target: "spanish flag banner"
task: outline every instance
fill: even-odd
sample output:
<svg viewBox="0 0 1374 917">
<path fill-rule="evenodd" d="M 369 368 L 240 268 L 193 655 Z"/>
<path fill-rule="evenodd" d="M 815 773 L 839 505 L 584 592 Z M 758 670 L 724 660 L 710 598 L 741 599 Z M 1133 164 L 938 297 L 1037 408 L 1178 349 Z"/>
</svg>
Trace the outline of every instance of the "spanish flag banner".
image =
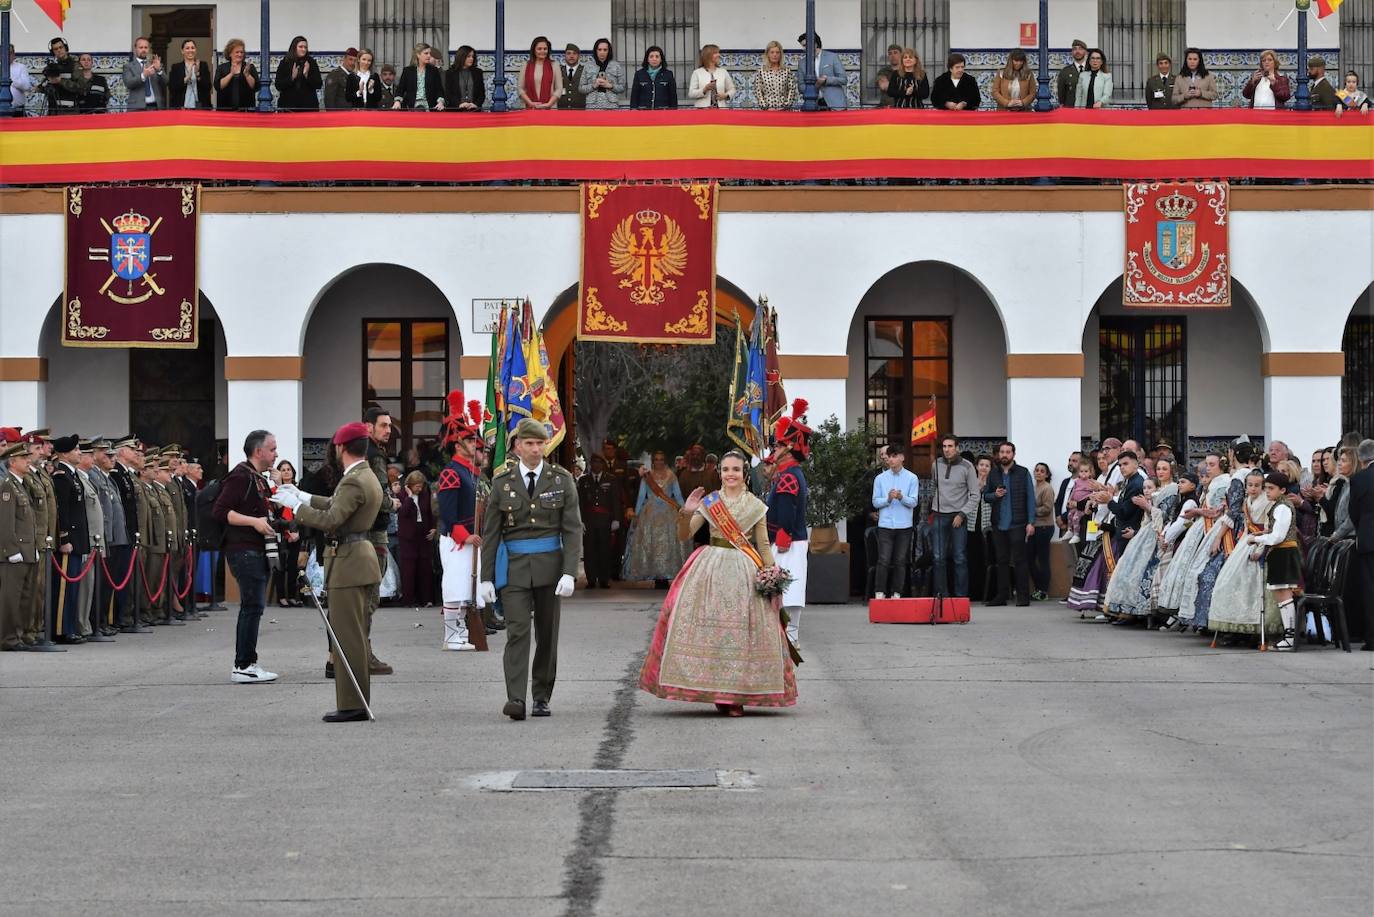
<svg viewBox="0 0 1374 917">
<path fill-rule="evenodd" d="M 1317 10 L 1317 18 L 1322 19 L 1327 17 L 1334 13 L 1342 5 L 1343 0 L 1316 0 Z"/>
<path fill-rule="evenodd" d="M 35 4 L 55 23 L 59 30 L 65 29 L 65 17 L 71 5 L 71 0 L 35 0 Z"/>
<path fill-rule="evenodd" d="M 910 444 L 914 446 L 933 442 L 937 434 L 937 415 L 936 408 L 933 399 L 928 410 L 914 418 L 912 426 Z"/>
</svg>

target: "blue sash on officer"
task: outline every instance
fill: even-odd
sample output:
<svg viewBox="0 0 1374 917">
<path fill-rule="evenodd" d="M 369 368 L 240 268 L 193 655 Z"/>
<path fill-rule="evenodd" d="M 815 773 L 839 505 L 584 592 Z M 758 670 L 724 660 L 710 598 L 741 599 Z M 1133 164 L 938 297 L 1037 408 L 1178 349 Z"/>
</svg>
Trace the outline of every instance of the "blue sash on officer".
<svg viewBox="0 0 1374 917">
<path fill-rule="evenodd" d="M 554 535 L 540 538 L 514 540 L 508 541 L 503 539 L 497 549 L 494 585 L 498 591 L 506 586 L 508 579 L 509 554 L 522 555 L 557 552 L 562 550 L 561 536 Z"/>
</svg>

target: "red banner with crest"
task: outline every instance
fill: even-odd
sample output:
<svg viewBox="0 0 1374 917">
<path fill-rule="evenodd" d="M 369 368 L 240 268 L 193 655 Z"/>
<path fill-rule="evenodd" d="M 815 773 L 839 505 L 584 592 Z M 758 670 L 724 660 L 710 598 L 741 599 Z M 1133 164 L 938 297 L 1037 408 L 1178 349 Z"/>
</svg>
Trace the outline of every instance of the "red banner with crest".
<svg viewBox="0 0 1374 917">
<path fill-rule="evenodd" d="M 581 197 L 582 259 L 577 339 L 645 343 L 709 344 L 715 341 L 715 239 L 717 188 L 714 182 L 649 185 L 619 184 L 583 184 Z"/>
<path fill-rule="evenodd" d="M 62 317 L 63 346 L 195 349 L 198 345 L 197 234 L 200 190 L 194 184 L 163 187 L 134 187 L 78 186 L 65 188 L 66 264 Z"/>
<path fill-rule="evenodd" d="M 1229 186 L 1225 181 L 1129 183 L 1125 185 L 1126 246 L 1122 304 L 1127 307 L 1158 309 L 1195 309 L 1228 308 L 1231 304 L 1231 264 L 1229 254 Z"/>
</svg>

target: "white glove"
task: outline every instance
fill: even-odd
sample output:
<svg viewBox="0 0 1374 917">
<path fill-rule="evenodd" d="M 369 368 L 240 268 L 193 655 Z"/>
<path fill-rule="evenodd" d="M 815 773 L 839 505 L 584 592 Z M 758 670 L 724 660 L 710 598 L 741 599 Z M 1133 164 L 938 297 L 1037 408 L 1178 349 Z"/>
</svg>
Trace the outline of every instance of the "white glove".
<svg viewBox="0 0 1374 917">
<path fill-rule="evenodd" d="M 493 582 L 488 581 L 484 581 L 479 584 L 478 593 L 479 599 L 486 605 L 493 605 L 496 601 L 496 590 Z"/>
<path fill-rule="evenodd" d="M 555 588 L 555 595 L 561 598 L 571 597 L 574 592 L 575 585 L 573 576 L 563 575 L 558 582 Z"/>
<path fill-rule="evenodd" d="M 619 521 L 612 521 L 610 525 L 610 531 L 614 532 L 618 531 L 621 525 Z"/>
<path fill-rule="evenodd" d="M 279 487 L 270 497 L 271 502 L 284 507 L 293 511 L 302 505 L 303 501 L 297 492 Z"/>
<path fill-rule="evenodd" d="M 279 486 L 278 490 L 288 490 L 299 496 L 303 504 L 309 504 L 312 499 L 315 495 L 311 494 L 300 489 L 296 485 L 287 483 Z"/>
<path fill-rule="evenodd" d="M 22 553 L 16 553 L 7 558 L 8 563 L 21 563 L 23 559 Z"/>
</svg>

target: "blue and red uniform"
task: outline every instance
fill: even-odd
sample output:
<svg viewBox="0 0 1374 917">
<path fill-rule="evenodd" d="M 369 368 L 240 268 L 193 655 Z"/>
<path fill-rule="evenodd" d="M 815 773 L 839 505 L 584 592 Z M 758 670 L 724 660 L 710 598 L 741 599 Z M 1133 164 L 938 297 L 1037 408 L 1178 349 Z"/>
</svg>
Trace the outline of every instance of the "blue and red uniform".
<svg viewBox="0 0 1374 917">
<path fill-rule="evenodd" d="M 808 537 L 806 519 L 808 492 L 807 482 L 801 466 L 793 456 L 788 455 L 779 460 L 768 497 L 767 527 L 770 541 L 782 549 L 787 549 L 795 541 L 806 541 Z"/>
<path fill-rule="evenodd" d="M 463 457 L 457 455 L 442 469 L 437 483 L 439 512 L 439 531 L 461 546 L 469 536 L 478 530 L 475 518 L 477 490 L 475 484 L 477 469 Z"/>
</svg>

